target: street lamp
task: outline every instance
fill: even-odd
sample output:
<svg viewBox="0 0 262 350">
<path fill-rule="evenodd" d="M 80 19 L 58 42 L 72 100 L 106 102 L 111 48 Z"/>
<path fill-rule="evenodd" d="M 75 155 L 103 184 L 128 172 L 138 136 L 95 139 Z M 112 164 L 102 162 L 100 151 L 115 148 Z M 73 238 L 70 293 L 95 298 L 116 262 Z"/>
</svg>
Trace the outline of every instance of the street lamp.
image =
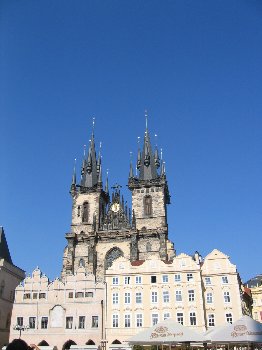
<svg viewBox="0 0 262 350">
<path fill-rule="evenodd" d="M 16 324 L 18 325 L 15 325 L 13 329 L 16 330 L 20 331 L 19 332 L 19 338 L 20 340 L 21 336 L 22 331 L 23 331 L 27 330 L 31 327 L 22 325 Z"/>
</svg>

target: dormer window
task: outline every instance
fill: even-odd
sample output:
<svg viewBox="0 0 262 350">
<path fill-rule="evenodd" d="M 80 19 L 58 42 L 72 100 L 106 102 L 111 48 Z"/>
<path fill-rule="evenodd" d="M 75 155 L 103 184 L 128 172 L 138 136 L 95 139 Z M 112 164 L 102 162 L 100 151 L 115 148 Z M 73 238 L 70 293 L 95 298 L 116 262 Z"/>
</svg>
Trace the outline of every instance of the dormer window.
<svg viewBox="0 0 262 350">
<path fill-rule="evenodd" d="M 149 195 L 148 195 L 144 197 L 144 212 L 145 216 L 151 216 L 152 214 L 152 197 Z"/>
<path fill-rule="evenodd" d="M 84 202 L 83 205 L 83 211 L 82 218 L 82 222 L 88 222 L 89 210 L 89 206 L 88 202 Z"/>
</svg>

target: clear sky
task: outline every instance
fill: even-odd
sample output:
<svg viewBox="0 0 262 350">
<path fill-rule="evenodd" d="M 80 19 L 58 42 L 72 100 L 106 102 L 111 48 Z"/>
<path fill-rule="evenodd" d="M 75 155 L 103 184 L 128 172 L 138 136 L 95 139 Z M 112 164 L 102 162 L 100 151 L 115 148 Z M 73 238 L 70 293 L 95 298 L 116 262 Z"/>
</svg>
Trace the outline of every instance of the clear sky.
<svg viewBox="0 0 262 350">
<path fill-rule="evenodd" d="M 29 273 L 37 266 L 52 279 L 60 275 L 63 250 L 66 244 L 65 233 L 70 231 L 71 213 L 71 199 L 69 194 L 74 158 L 77 158 L 78 180 L 84 144 L 88 144 L 92 128 L 92 116 L 96 117 L 95 133 L 96 145 L 102 140 L 103 170 L 109 169 L 110 186 L 117 182 L 122 184 L 126 199 L 131 200 L 126 186 L 129 168 L 129 151 L 137 152 L 137 136 L 143 136 L 145 128 L 144 110 L 148 109 L 151 138 L 154 144 L 154 133 L 158 135 L 158 145 L 163 148 L 171 199 L 168 211 L 169 235 L 179 253 L 193 254 L 196 249 L 204 256 L 216 248 L 230 256 L 244 281 L 262 272 L 261 254 L 262 244 L 262 151 L 262 2 L 258 0 L 222 0 L 218 1 L 174 0 L 111 0 L 107 1 L 71 0 L 0 0 L 0 105 L 1 131 L 0 146 L 1 166 L 0 223 L 4 228 L 14 263 Z"/>
</svg>

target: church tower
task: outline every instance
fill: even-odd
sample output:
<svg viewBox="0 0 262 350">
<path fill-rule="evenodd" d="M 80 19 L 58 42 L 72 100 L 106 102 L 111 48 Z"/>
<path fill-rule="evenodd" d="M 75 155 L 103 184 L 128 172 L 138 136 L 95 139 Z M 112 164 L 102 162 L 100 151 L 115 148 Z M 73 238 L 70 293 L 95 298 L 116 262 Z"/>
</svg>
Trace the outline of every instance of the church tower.
<svg viewBox="0 0 262 350">
<path fill-rule="evenodd" d="M 145 254 L 140 254 L 141 258 L 148 255 L 147 253 L 159 251 L 160 257 L 167 260 L 170 256 L 168 253 L 168 235 L 167 212 L 167 206 L 170 202 L 170 198 L 165 170 L 165 164 L 161 158 L 160 162 L 157 145 L 153 153 L 148 128 L 146 122 L 146 128 L 143 147 L 142 151 L 138 148 L 137 164 L 137 168 L 139 172 L 139 176 L 134 176 L 132 164 L 130 164 L 130 168 L 128 186 L 132 193 L 132 207 L 136 222 L 136 227 L 139 232 L 139 252 L 145 251 Z M 158 168 L 161 168 L 159 173 Z M 146 243 L 141 243 L 146 240 Z"/>
<path fill-rule="evenodd" d="M 104 218 L 106 211 L 106 207 L 109 201 L 108 186 L 107 180 L 105 188 L 103 190 L 102 175 L 101 151 L 97 158 L 96 153 L 94 135 L 94 130 L 92 133 L 87 155 L 84 154 L 81 172 L 81 180 L 79 185 L 77 185 L 76 176 L 76 169 L 74 169 L 70 191 L 72 198 L 72 217 L 71 232 L 65 235 L 68 242 L 64 255 L 62 276 L 68 274 L 72 274 L 81 266 L 85 267 L 88 272 L 95 273 L 96 267 L 96 252 L 95 248 L 97 241 L 97 230 Z"/>
</svg>

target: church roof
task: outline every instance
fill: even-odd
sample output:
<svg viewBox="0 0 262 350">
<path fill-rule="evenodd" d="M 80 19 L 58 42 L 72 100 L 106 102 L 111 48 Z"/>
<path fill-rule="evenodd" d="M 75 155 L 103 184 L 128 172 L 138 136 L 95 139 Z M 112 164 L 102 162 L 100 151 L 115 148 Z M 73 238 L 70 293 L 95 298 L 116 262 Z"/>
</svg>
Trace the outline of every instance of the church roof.
<svg viewBox="0 0 262 350">
<path fill-rule="evenodd" d="M 3 227 L 0 227 L 0 259 L 4 259 L 6 261 L 11 264 L 13 264 L 12 261 L 8 246 L 4 231 Z"/>
</svg>

